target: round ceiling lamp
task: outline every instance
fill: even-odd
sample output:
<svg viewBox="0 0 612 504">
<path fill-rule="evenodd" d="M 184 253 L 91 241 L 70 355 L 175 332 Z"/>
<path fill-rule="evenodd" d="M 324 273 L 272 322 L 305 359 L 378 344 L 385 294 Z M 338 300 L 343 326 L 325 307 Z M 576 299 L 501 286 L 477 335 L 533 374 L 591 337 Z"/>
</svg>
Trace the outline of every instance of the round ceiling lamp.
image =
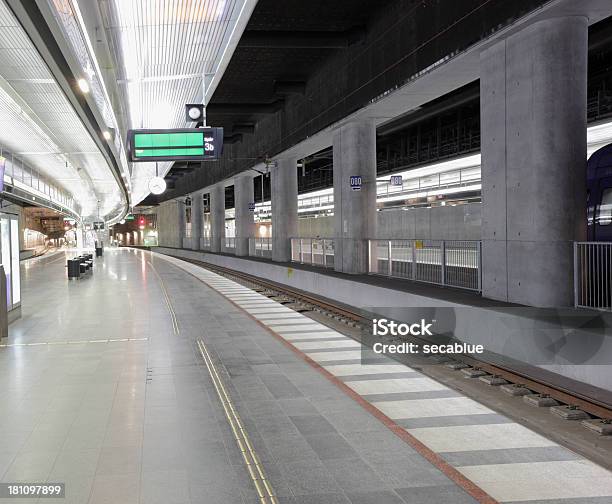
<svg viewBox="0 0 612 504">
<path fill-rule="evenodd" d="M 151 193 L 155 195 L 160 195 L 166 191 L 167 185 L 165 179 L 161 177 L 157 176 L 150 179 L 148 186 Z"/>
</svg>

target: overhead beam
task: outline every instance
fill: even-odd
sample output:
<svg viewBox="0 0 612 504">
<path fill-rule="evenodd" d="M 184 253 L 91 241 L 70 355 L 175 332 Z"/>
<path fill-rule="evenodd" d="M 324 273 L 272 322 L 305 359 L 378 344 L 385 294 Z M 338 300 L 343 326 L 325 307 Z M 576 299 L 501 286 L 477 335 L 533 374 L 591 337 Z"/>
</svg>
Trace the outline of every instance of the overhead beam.
<svg viewBox="0 0 612 504">
<path fill-rule="evenodd" d="M 274 93 L 280 95 L 289 95 L 293 94 L 304 95 L 306 91 L 306 81 L 274 81 Z"/>
<path fill-rule="evenodd" d="M 284 100 L 280 99 L 270 103 L 212 103 L 207 106 L 207 114 L 230 115 L 257 115 L 274 114 L 281 110 L 284 104 Z"/>
<path fill-rule="evenodd" d="M 365 30 L 362 26 L 342 32 L 318 31 L 279 31 L 251 30 L 245 31 L 239 43 L 239 47 L 249 48 L 288 49 L 345 49 L 353 45 L 362 41 L 365 37 Z"/>
<path fill-rule="evenodd" d="M 232 132 L 235 134 L 254 134 L 255 132 L 255 124 L 234 124 L 232 127 Z"/>
<path fill-rule="evenodd" d="M 237 134 L 229 135 L 224 136 L 224 143 L 227 144 L 234 144 L 240 142 L 242 142 L 244 136 L 240 133 Z"/>
</svg>

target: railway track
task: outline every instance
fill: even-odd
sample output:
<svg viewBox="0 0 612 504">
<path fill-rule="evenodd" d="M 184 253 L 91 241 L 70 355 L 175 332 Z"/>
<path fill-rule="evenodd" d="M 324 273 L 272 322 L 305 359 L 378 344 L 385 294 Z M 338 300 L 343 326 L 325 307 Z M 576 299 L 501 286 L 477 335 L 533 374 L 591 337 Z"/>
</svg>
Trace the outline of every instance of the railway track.
<svg viewBox="0 0 612 504">
<path fill-rule="evenodd" d="M 358 312 L 354 308 L 283 285 L 242 272 L 196 260 L 177 257 L 177 258 L 197 265 L 240 283 L 283 304 L 294 304 L 298 306 L 297 310 L 301 312 L 313 311 L 324 314 L 335 320 L 357 330 L 364 330 L 371 326 L 371 319 Z M 502 378 L 511 384 L 516 384 L 544 397 L 549 397 L 563 404 L 577 408 L 602 421 L 605 424 L 612 423 L 612 405 L 598 398 L 592 397 L 586 391 L 570 390 L 560 384 L 549 381 L 523 370 L 517 370 L 507 366 L 502 366 L 470 355 L 460 354 L 453 361 L 462 364 L 476 370 L 480 370 L 489 375 Z M 430 342 L 418 337 L 410 337 L 416 343 Z"/>
</svg>

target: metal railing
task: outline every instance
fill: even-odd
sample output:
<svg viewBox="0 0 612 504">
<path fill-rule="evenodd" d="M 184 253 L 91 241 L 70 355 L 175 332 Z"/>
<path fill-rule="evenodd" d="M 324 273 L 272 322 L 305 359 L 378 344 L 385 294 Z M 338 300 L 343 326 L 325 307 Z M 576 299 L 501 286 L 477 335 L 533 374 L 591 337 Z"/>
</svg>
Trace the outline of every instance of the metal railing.
<svg viewBox="0 0 612 504">
<path fill-rule="evenodd" d="M 291 252 L 292 262 L 296 262 L 316 266 L 320 266 L 330 268 L 334 268 L 335 248 L 333 239 L 311 238 L 291 238 Z"/>
<path fill-rule="evenodd" d="M 576 307 L 612 311 L 612 243 L 596 242 L 574 242 L 574 302 Z"/>
<path fill-rule="evenodd" d="M 272 238 L 268 237 L 259 237 L 255 238 L 249 238 L 249 256 L 269 258 L 273 257 L 272 256 Z"/>
<path fill-rule="evenodd" d="M 481 241 L 410 240 L 369 240 L 369 273 L 410 280 L 460 288 L 470 290 L 481 291 Z"/>
<path fill-rule="evenodd" d="M 230 249 L 235 249 L 236 247 L 236 238 L 234 237 L 225 237 L 224 242 L 224 247 L 226 250 Z"/>
</svg>

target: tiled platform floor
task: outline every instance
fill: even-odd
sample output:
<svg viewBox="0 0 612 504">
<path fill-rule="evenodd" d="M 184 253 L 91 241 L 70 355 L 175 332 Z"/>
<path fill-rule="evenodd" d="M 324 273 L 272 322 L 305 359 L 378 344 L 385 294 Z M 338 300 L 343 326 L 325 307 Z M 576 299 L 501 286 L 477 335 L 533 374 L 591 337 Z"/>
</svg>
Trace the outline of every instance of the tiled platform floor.
<svg viewBox="0 0 612 504">
<path fill-rule="evenodd" d="M 469 503 L 475 500 L 339 388 L 271 334 L 248 314 L 254 315 L 431 448 L 471 480 L 506 501 L 592 504 L 610 502 L 610 476 L 572 453 L 403 366 L 387 362 L 369 366 L 361 365 L 361 349 L 343 336 L 250 291 L 184 262 L 180 267 L 161 257 L 140 251 L 108 249 L 91 277 L 68 283 L 62 258 L 24 270 L 23 318 L 11 326 L 9 343 L 23 345 L 0 348 L 0 481 L 66 481 L 67 499 L 60 502 L 83 503 L 245 504 L 259 502 L 194 341 L 201 338 L 209 349 L 281 503 Z M 174 329 L 159 278 L 164 282 L 178 321 L 178 335 Z M 509 440 L 502 448 L 495 444 L 497 439 Z M 21 504 L 36 501 L 19 498 Z"/>
</svg>

